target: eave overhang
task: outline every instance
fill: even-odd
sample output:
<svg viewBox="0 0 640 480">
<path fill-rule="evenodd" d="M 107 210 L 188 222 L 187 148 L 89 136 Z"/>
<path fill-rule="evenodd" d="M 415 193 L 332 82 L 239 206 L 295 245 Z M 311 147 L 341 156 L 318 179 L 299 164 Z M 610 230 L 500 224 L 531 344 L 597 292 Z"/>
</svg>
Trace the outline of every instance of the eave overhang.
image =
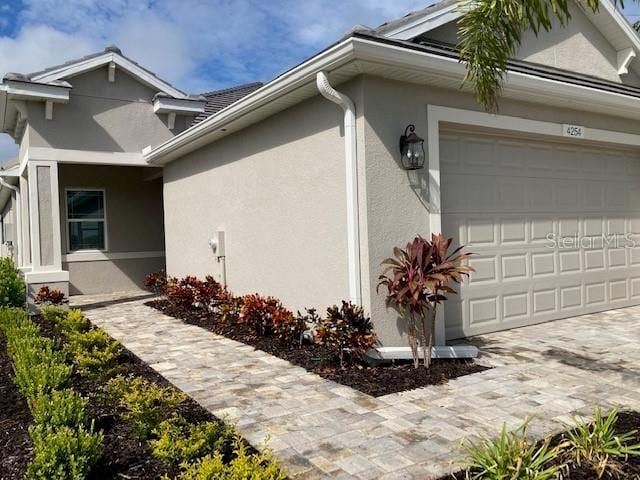
<svg viewBox="0 0 640 480">
<path fill-rule="evenodd" d="M 162 97 L 157 96 L 154 100 L 153 105 L 154 112 L 159 114 L 166 113 L 175 113 L 179 115 L 183 115 L 194 116 L 204 112 L 206 103 L 206 100 L 178 99 L 174 98 Z"/>
<path fill-rule="evenodd" d="M 145 158 L 150 164 L 162 165 L 199 148 L 318 94 L 315 85 L 315 75 L 321 71 L 327 72 L 336 85 L 362 74 L 366 74 L 401 81 L 459 90 L 465 69 L 456 56 L 436 53 L 416 44 L 356 33 L 280 76 L 271 82 L 209 118 L 145 153 Z M 595 112 L 636 119 L 640 113 L 640 89 L 630 89 L 624 93 L 597 88 L 597 83 L 589 84 L 570 83 L 570 71 L 565 80 L 544 77 L 533 70 L 528 73 L 521 71 L 511 71 L 507 74 L 502 97 L 585 111 Z M 471 91 L 469 86 L 464 86 L 462 91 Z"/>
</svg>

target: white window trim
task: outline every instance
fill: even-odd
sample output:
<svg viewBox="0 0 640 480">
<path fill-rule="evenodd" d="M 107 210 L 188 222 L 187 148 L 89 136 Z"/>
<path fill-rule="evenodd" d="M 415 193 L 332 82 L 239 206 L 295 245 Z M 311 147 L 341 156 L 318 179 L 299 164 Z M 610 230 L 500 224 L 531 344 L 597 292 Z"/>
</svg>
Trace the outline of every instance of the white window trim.
<svg viewBox="0 0 640 480">
<path fill-rule="evenodd" d="M 107 201 L 106 190 L 105 188 L 73 187 L 65 188 L 65 194 L 64 198 L 65 204 L 66 250 L 68 254 L 81 253 L 96 253 L 100 252 L 104 253 L 109 251 L 108 221 L 107 210 Z M 80 191 L 87 191 L 102 192 L 103 196 L 103 220 L 89 219 L 85 219 L 81 220 L 69 218 L 68 205 L 68 192 L 77 192 Z M 104 225 L 104 249 L 85 249 L 73 250 L 71 249 L 70 230 L 70 223 L 77 223 L 83 221 L 103 221 Z"/>
</svg>

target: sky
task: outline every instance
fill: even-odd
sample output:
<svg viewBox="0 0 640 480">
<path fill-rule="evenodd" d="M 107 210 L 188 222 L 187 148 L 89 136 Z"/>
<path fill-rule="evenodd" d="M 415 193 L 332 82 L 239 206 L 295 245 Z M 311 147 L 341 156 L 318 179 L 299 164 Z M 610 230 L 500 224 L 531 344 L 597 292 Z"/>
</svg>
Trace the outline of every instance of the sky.
<svg viewBox="0 0 640 480">
<path fill-rule="evenodd" d="M 102 50 L 106 45 L 115 44 L 128 56 L 187 93 L 199 93 L 255 81 L 268 81 L 279 73 L 299 63 L 337 40 L 354 25 L 376 26 L 388 19 L 397 18 L 410 11 L 422 8 L 436 0 L 133 0 L 0 0 L 0 75 L 10 72 L 28 73 Z M 17 149 L 9 135 L 0 134 L 0 162 L 16 154 Z M 638 16 L 630 19 L 640 19 L 640 3 L 626 0 L 627 13 Z"/>
</svg>

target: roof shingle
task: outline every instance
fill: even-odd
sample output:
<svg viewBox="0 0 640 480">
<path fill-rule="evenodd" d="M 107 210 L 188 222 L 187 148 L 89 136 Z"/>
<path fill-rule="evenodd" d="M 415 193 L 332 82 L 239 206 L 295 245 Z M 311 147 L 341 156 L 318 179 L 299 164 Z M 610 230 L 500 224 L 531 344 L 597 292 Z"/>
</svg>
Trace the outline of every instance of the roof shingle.
<svg viewBox="0 0 640 480">
<path fill-rule="evenodd" d="M 206 100 L 205 111 L 195 117 L 191 125 L 192 126 L 200 122 L 230 105 L 263 86 L 263 83 L 259 82 L 255 82 L 225 89 L 203 93 L 201 94 Z"/>
</svg>

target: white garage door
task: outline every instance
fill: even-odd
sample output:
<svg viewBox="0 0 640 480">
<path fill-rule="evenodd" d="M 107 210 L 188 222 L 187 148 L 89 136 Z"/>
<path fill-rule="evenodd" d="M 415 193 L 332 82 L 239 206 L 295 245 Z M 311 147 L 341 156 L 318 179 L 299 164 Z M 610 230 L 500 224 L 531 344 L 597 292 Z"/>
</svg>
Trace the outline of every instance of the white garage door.
<svg viewBox="0 0 640 480">
<path fill-rule="evenodd" d="M 448 338 L 479 334 L 640 303 L 640 234 L 640 192 L 640 154 L 587 146 L 503 137 L 492 135 L 447 132 L 442 134 L 440 147 L 443 225 L 443 232 L 468 246 L 468 250 L 477 254 L 471 264 L 477 269 L 468 282 L 460 288 L 460 296 L 451 298 L 444 308 Z"/>
</svg>

